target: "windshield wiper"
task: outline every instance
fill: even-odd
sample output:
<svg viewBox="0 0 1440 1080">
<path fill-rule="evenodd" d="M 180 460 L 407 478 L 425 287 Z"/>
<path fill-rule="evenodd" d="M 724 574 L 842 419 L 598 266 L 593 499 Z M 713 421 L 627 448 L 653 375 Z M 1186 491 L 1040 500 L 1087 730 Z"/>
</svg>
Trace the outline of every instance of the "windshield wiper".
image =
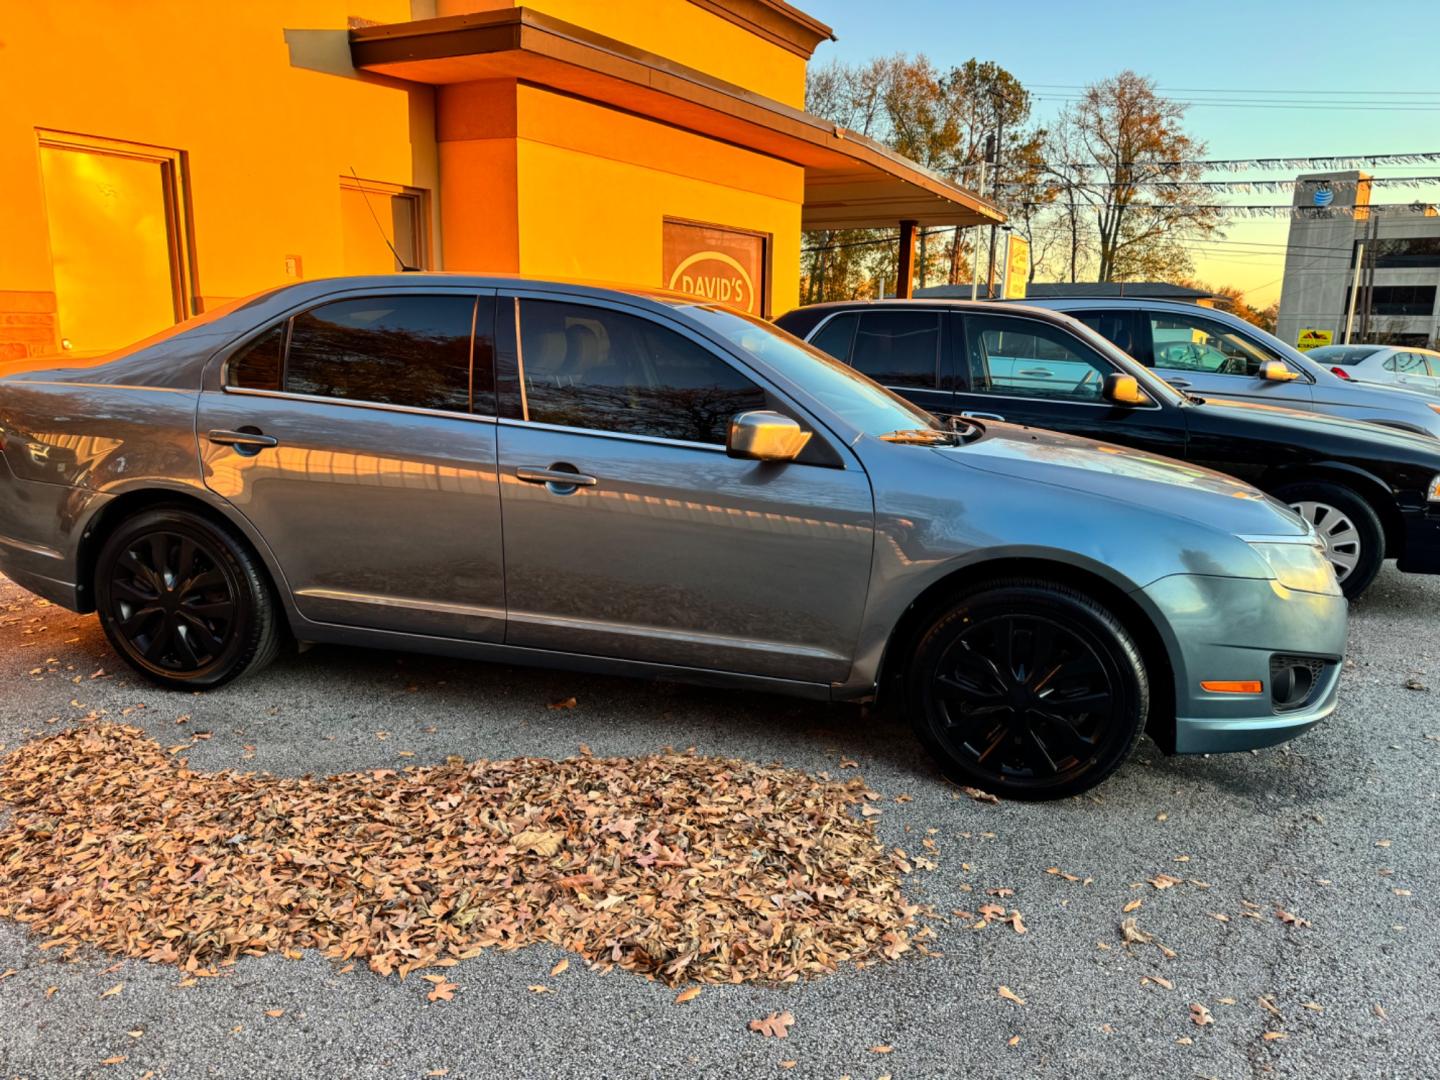
<svg viewBox="0 0 1440 1080">
<path fill-rule="evenodd" d="M 931 428 L 916 428 L 912 429 L 898 429 L 878 436 L 881 440 L 894 443 L 933 445 L 953 444 L 958 438 L 957 433 Z"/>
</svg>

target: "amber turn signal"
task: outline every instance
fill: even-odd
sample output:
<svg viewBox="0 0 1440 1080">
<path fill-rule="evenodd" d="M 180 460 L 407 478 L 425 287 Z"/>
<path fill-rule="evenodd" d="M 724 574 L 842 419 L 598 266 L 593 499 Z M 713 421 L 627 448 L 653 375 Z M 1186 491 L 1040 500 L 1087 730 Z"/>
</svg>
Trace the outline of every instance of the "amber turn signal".
<svg viewBox="0 0 1440 1080">
<path fill-rule="evenodd" d="M 1209 692 L 1220 693 L 1247 694 L 1260 694 L 1263 690 L 1263 684 L 1260 680 L 1237 681 L 1214 680 L 1201 682 L 1202 689 Z"/>
</svg>

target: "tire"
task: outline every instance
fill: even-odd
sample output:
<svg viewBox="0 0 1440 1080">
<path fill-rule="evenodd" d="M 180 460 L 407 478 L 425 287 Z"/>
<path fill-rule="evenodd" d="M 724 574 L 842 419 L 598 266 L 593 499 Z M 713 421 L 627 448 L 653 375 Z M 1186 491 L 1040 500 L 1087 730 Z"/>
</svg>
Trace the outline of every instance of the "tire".
<svg viewBox="0 0 1440 1080">
<path fill-rule="evenodd" d="M 1081 591 L 1042 580 L 1016 579 L 980 585 L 955 596 L 921 637 L 906 672 L 906 707 L 916 733 L 950 779 L 1008 798 L 1030 800 L 1057 799 L 1077 794 L 1100 784 L 1129 757 L 1144 730 L 1149 710 L 1149 682 L 1138 646 L 1120 622 L 1103 606 Z"/>
<path fill-rule="evenodd" d="M 264 667 L 276 657 L 285 638 L 278 606 L 266 572 L 246 543 L 229 529 L 186 508 L 161 506 L 145 510 L 121 522 L 103 545 L 96 562 L 95 593 L 101 625 L 112 646 L 129 665 L 152 682 L 165 687 L 190 690 L 215 687 Z"/>
<path fill-rule="evenodd" d="M 1383 526 L 1374 508 L 1350 488 L 1328 482 L 1301 482 L 1274 491 L 1275 496 L 1317 527 L 1321 535 L 1345 596 L 1352 601 L 1358 599 L 1378 574 L 1385 556 L 1385 539 Z"/>
</svg>

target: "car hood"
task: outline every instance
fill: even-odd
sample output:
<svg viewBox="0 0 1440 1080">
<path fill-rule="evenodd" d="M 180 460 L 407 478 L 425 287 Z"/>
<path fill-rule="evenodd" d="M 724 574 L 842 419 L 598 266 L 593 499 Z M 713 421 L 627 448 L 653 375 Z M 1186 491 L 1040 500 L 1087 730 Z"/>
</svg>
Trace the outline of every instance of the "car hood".
<svg viewBox="0 0 1440 1080">
<path fill-rule="evenodd" d="M 1206 398 L 1201 408 L 1207 410 L 1222 410 L 1229 422 L 1248 422 L 1266 427 L 1276 440 L 1285 440 L 1287 431 L 1314 437 L 1319 433 L 1339 454 L 1344 443 L 1364 443 L 1367 455 L 1399 454 L 1408 460 L 1418 452 L 1440 462 L 1440 442 L 1431 436 L 1369 421 L 1308 412 L 1262 403 Z"/>
<path fill-rule="evenodd" d="M 934 451 L 981 471 L 1053 485 L 1068 491 L 1137 505 L 1188 519 L 1236 535 L 1301 536 L 1310 531 L 1301 518 L 1254 487 L 1221 473 L 1126 447 L 1040 429 L 987 422 L 985 438 L 962 446 L 939 448 Z"/>
</svg>

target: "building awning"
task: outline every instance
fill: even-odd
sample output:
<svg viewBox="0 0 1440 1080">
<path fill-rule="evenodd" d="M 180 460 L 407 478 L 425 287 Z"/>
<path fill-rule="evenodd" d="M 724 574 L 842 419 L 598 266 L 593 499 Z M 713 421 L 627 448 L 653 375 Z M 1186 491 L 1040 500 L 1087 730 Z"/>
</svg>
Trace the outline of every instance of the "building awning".
<svg viewBox="0 0 1440 1080">
<path fill-rule="evenodd" d="M 804 167 L 803 230 L 893 227 L 903 220 L 925 225 L 977 225 L 1003 222 L 1003 213 L 976 194 L 862 136 L 820 118 L 612 39 L 523 7 L 352 29 L 351 60 L 357 69 L 415 82 L 441 84 L 500 78 L 521 79 L 666 123 Z"/>
</svg>

